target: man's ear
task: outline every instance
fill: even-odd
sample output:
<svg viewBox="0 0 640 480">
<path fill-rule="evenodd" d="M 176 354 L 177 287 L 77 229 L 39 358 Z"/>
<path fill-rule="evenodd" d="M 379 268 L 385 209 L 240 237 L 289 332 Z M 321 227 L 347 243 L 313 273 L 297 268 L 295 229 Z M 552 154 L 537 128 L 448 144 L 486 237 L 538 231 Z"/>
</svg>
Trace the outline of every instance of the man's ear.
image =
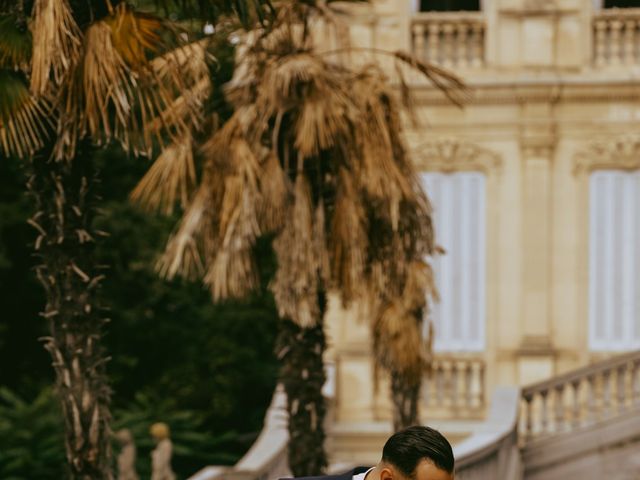
<svg viewBox="0 0 640 480">
<path fill-rule="evenodd" d="M 394 478 L 394 473 L 393 471 L 390 467 L 386 466 L 381 469 L 380 474 L 380 480 L 399 480 L 398 478 Z"/>
</svg>

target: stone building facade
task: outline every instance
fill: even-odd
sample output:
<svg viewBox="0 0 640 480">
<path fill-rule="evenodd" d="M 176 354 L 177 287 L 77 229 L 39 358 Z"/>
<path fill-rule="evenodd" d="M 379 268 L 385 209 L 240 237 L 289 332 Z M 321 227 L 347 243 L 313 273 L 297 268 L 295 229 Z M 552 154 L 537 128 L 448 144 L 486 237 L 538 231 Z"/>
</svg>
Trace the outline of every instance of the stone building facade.
<svg viewBox="0 0 640 480">
<path fill-rule="evenodd" d="M 445 429 L 454 440 L 467 436 L 477 420 L 484 417 L 491 392 L 499 385 L 525 385 L 615 354 L 640 348 L 640 2 L 585 0 L 421 0 L 373 0 L 372 4 L 354 7 L 349 26 L 352 45 L 369 49 L 406 50 L 459 74 L 470 88 L 470 99 L 462 109 L 452 104 L 438 90 L 415 77 L 411 78 L 419 125 L 407 122 L 408 141 L 435 209 L 438 242 L 448 253 L 434 261 L 442 301 L 430 314 L 436 328 L 434 370 L 426 381 L 421 410 L 425 421 Z M 343 460 L 342 454 L 368 461 L 390 428 L 391 409 L 384 377 L 376 389 L 366 320 L 344 322 L 344 316 L 359 317 L 357 309 L 344 312 L 336 302 L 327 318 L 330 347 L 327 357 L 335 387 L 330 432 L 330 448 L 334 464 Z"/>
</svg>

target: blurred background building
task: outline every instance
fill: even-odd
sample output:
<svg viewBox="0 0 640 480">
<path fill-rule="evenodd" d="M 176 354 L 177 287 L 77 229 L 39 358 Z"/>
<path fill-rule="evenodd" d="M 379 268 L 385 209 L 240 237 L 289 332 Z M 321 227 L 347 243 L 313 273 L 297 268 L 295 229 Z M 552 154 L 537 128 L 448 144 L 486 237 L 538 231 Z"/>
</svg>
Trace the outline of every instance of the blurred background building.
<svg viewBox="0 0 640 480">
<path fill-rule="evenodd" d="M 375 0 L 368 4 L 348 6 L 351 15 L 343 30 L 324 27 L 325 50 L 340 51 L 339 37 L 348 31 L 355 62 L 377 57 L 394 76 L 394 63 L 375 50 L 404 50 L 460 75 L 470 89 L 470 98 L 461 109 L 433 86 L 408 74 L 418 123 L 407 120 L 407 139 L 435 212 L 437 242 L 447 253 L 432 260 L 441 300 L 428 315 L 435 332 L 433 369 L 425 377 L 420 408 L 423 422 L 441 429 L 455 445 L 459 478 L 506 479 L 639 478 L 640 462 L 637 451 L 640 431 L 640 269 L 640 2 L 599 0 Z M 346 311 L 335 301 L 327 316 L 329 380 L 325 389 L 331 405 L 327 431 L 331 470 L 376 463 L 391 429 L 392 409 L 387 378 L 374 372 L 368 320 L 357 308 Z M 285 401 L 276 395 L 261 438 L 236 470 L 247 477 L 274 478 L 285 465 L 281 447 L 286 448 L 285 420 L 277 416 Z M 194 479 L 216 478 L 220 472 L 213 470 Z"/>
<path fill-rule="evenodd" d="M 435 326 L 433 374 L 425 378 L 422 412 L 425 422 L 438 425 L 456 442 L 469 435 L 476 420 L 486 417 L 488 400 L 497 385 L 527 385 L 640 347 L 640 55 L 640 7 L 640 2 L 575 0 L 448 0 L 428 1 L 383 0 L 357 8 L 349 27 L 353 46 L 388 50 L 403 49 L 459 74 L 471 90 L 471 99 L 460 109 L 432 86 L 412 84 L 420 125 L 407 124 L 410 146 L 435 211 L 437 241 L 447 252 L 433 261 L 441 300 L 429 315 Z M 372 462 L 390 428 L 391 407 L 383 377 L 376 391 L 366 318 L 359 323 L 341 321 L 342 315 L 359 315 L 335 308 L 328 322 L 332 348 L 328 360 L 335 370 L 334 422 L 331 437 L 334 462 L 357 458 Z"/>
</svg>

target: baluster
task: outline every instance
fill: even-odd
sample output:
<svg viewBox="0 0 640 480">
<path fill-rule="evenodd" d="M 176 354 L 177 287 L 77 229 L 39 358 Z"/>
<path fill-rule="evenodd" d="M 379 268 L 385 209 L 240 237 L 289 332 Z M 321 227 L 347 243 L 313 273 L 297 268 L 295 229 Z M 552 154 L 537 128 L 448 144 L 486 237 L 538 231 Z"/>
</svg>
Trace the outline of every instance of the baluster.
<svg viewBox="0 0 640 480">
<path fill-rule="evenodd" d="M 555 405 L 555 432 L 559 432 L 563 431 L 565 426 L 564 421 L 565 421 L 564 414 L 565 416 L 564 407 L 564 392 L 565 384 L 555 386 L 555 391 L 554 397 Z"/>
<path fill-rule="evenodd" d="M 456 59 L 458 67 L 464 68 L 468 66 L 469 62 L 469 39 L 468 35 L 469 25 L 463 22 L 462 22 L 457 25 L 457 46 Z"/>
<path fill-rule="evenodd" d="M 443 66 L 449 68 L 454 66 L 455 38 L 454 39 L 455 27 L 452 23 L 445 23 L 443 26 L 443 58 L 442 62 Z"/>
<path fill-rule="evenodd" d="M 626 408 L 626 372 L 627 364 L 618 367 L 616 371 L 616 385 L 617 407 L 617 411 L 620 412 L 624 411 Z"/>
<path fill-rule="evenodd" d="M 459 393 L 458 384 L 459 379 L 458 378 L 458 364 L 454 359 L 451 364 L 451 404 L 454 406 L 458 406 L 458 397 Z"/>
<path fill-rule="evenodd" d="M 430 23 L 428 26 L 428 56 L 429 54 L 428 60 L 434 63 L 441 63 L 440 56 L 440 26 L 436 23 Z"/>
<path fill-rule="evenodd" d="M 541 403 L 542 401 L 541 415 L 540 430 L 543 434 L 548 432 L 548 406 L 547 401 L 549 390 L 542 390 L 540 393 Z"/>
<path fill-rule="evenodd" d="M 418 23 L 413 25 L 414 52 L 417 58 L 424 61 L 426 55 L 425 48 L 425 32 L 423 24 Z"/>
<path fill-rule="evenodd" d="M 424 376 L 423 381 L 422 392 L 423 402 L 425 406 L 430 406 L 430 398 L 432 389 L 431 387 L 431 383 L 433 379 L 434 372 L 432 363 L 431 370 Z"/>
<path fill-rule="evenodd" d="M 441 406 L 443 403 L 444 391 L 443 393 L 444 387 L 444 366 L 442 362 L 439 362 L 435 370 L 436 374 L 436 403 Z"/>
<path fill-rule="evenodd" d="M 636 405 L 640 405 L 640 361 L 636 360 L 633 364 L 631 375 L 632 375 L 632 391 L 633 403 Z"/>
<path fill-rule="evenodd" d="M 472 391 L 473 383 L 472 385 L 473 375 L 473 371 L 472 364 L 470 361 L 466 363 L 464 373 L 465 396 L 465 400 L 467 408 L 471 408 L 473 401 Z"/>
<path fill-rule="evenodd" d="M 607 22 L 602 20 L 595 22 L 594 26 L 595 30 L 595 65 L 601 67 L 606 64 L 606 53 L 607 49 L 606 40 Z"/>
<path fill-rule="evenodd" d="M 619 65 L 621 62 L 621 42 L 621 32 L 623 24 L 620 20 L 612 20 L 610 23 L 610 36 L 609 40 L 610 56 L 609 60 L 611 65 Z"/>
<path fill-rule="evenodd" d="M 533 425 L 532 410 L 532 406 L 533 394 L 528 394 L 523 396 L 524 400 L 526 404 L 525 411 L 525 437 L 527 440 L 533 437 Z"/>
<path fill-rule="evenodd" d="M 485 366 L 483 362 L 479 362 L 479 367 L 478 365 L 479 372 L 478 376 L 479 384 L 479 389 L 478 393 L 479 399 L 478 405 L 483 406 L 485 403 Z"/>
<path fill-rule="evenodd" d="M 602 416 L 606 417 L 610 414 L 611 408 L 611 370 L 605 370 L 602 375 L 603 389 L 603 395 Z"/>
<path fill-rule="evenodd" d="M 587 375 L 587 397 L 588 413 L 587 418 L 589 422 L 594 422 L 597 420 L 596 407 L 596 390 L 595 375 Z"/>
<path fill-rule="evenodd" d="M 635 63 L 635 42 L 636 20 L 626 20 L 624 23 L 624 63 L 627 65 L 631 65 Z"/>
<path fill-rule="evenodd" d="M 575 380 L 572 382 L 573 392 L 573 405 L 572 424 L 574 428 L 580 427 L 580 384 L 580 380 Z"/>
<path fill-rule="evenodd" d="M 476 68 L 481 67 L 484 63 L 484 27 L 483 23 L 474 23 L 471 27 L 472 32 L 471 41 L 471 66 Z"/>
</svg>

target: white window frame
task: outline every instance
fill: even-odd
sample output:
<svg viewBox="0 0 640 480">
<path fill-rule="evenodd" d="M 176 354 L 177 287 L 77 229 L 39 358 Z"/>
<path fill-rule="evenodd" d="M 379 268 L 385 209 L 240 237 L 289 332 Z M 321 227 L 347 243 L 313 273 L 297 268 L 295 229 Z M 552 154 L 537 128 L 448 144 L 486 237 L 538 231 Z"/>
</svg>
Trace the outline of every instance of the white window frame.
<svg viewBox="0 0 640 480">
<path fill-rule="evenodd" d="M 484 173 L 476 171 L 461 171 L 452 173 L 434 172 L 424 172 L 421 176 L 422 183 L 429 197 L 431 187 L 438 177 L 450 179 L 456 176 L 460 179 L 469 179 L 466 188 L 470 188 L 470 180 L 480 179 L 478 198 L 473 198 L 473 204 L 477 206 L 477 238 L 475 243 L 477 251 L 482 253 L 477 257 L 476 274 L 477 289 L 476 296 L 478 317 L 474 319 L 468 310 L 471 302 L 462 302 L 460 306 L 463 318 L 458 325 L 461 329 L 468 328 L 475 324 L 477 331 L 477 338 L 457 338 L 453 332 L 453 322 L 450 320 L 440 321 L 442 309 L 447 309 L 450 315 L 454 310 L 454 301 L 448 302 L 446 298 L 451 298 L 450 288 L 453 282 L 449 276 L 461 273 L 441 270 L 441 265 L 451 257 L 436 256 L 429 259 L 434 269 L 436 285 L 440 293 L 442 303 L 430 305 L 431 311 L 425 322 L 425 334 L 428 330 L 429 324 L 432 320 L 435 328 L 434 348 L 435 352 L 480 352 L 486 349 L 486 298 L 487 292 L 486 269 L 486 199 L 487 179 Z M 434 224 L 437 244 L 448 250 L 447 245 L 454 243 L 448 237 L 453 230 L 446 228 L 438 228 L 442 223 L 442 215 L 451 217 L 454 203 L 449 199 L 445 199 L 441 205 L 434 205 Z M 462 275 L 460 289 L 467 290 L 460 295 L 472 295 L 472 278 Z M 468 250 L 463 248 L 460 272 L 468 271 L 464 264 L 470 261 Z M 474 214 L 467 208 L 461 208 L 460 213 L 463 217 Z M 452 195 L 452 190 L 448 189 L 446 195 Z M 430 198 L 435 200 L 435 193 Z"/>
<path fill-rule="evenodd" d="M 592 171 L 589 178 L 589 345 L 590 351 L 625 351 L 640 348 L 640 170 L 626 171 L 612 169 Z M 606 223 L 603 227 L 602 222 L 615 222 L 615 215 L 623 215 L 622 220 L 616 224 Z M 609 195 L 620 191 L 620 197 Z M 596 185 L 600 181 L 600 188 Z"/>
</svg>

